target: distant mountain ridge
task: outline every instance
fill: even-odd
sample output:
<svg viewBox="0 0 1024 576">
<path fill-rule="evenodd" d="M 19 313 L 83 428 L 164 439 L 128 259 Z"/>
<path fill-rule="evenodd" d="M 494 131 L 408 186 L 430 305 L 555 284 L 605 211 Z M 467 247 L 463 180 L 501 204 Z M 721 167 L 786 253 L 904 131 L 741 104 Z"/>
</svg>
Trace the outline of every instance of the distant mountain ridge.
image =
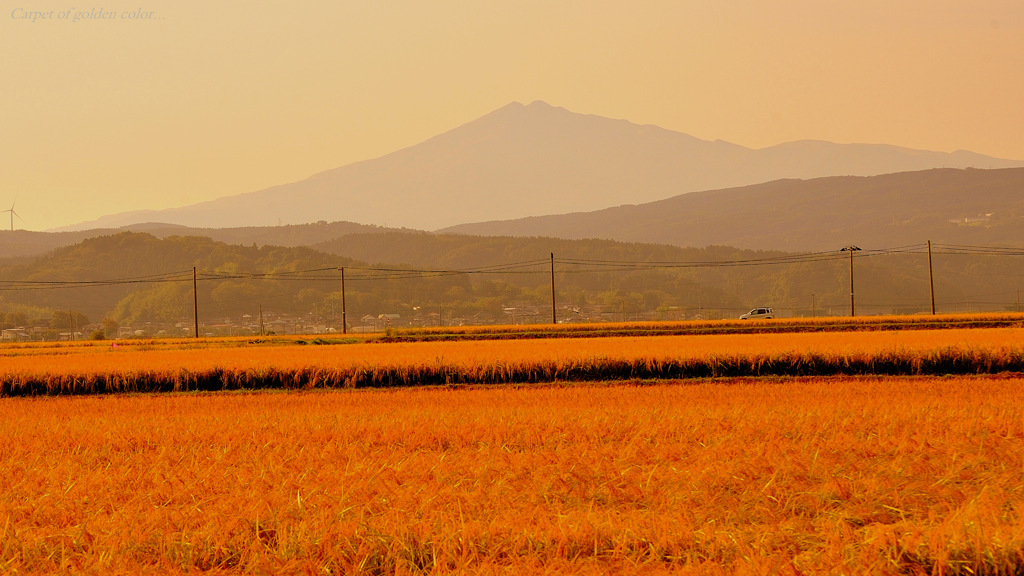
<svg viewBox="0 0 1024 576">
<path fill-rule="evenodd" d="M 802 180 L 782 180 L 736 188 L 684 194 L 656 202 L 610 208 L 604 210 L 461 225 L 441 231 L 471 235 L 556 237 L 569 239 L 592 238 L 693 247 L 724 245 L 744 249 L 783 250 L 796 252 L 833 250 L 850 243 L 877 249 L 924 243 L 929 240 L 957 244 L 1024 246 L 1024 168 L 985 170 L 948 168 L 865 177 L 839 176 Z"/>
<path fill-rule="evenodd" d="M 87 238 L 109 235 L 127 230 L 146 232 L 162 239 L 171 236 L 200 236 L 235 245 L 308 246 L 371 261 L 410 263 L 405 257 L 422 252 L 428 244 L 440 248 L 433 236 L 460 234 L 470 241 L 489 241 L 484 236 L 572 239 L 601 239 L 682 247 L 729 246 L 740 249 L 777 250 L 792 252 L 827 251 L 851 243 L 867 248 L 890 248 L 932 241 L 937 243 L 1024 247 L 1024 168 L 994 170 L 938 169 L 864 177 L 829 177 L 807 180 L 790 179 L 736 188 L 690 193 L 655 202 L 587 212 L 460 225 L 434 233 L 405 229 L 393 229 L 342 222 L 271 227 L 191 228 L 152 222 L 123 228 L 55 233 L 0 230 L 0 258 L 37 256 Z M 350 252 L 352 238 L 400 233 L 409 243 L 385 253 Z M 447 248 L 460 253 L 464 248 L 447 243 Z"/>
<path fill-rule="evenodd" d="M 812 178 L 834 175 L 870 175 L 944 167 L 1006 168 L 1024 166 L 1024 162 L 993 158 L 964 151 L 950 153 L 923 151 L 885 145 L 843 144 L 806 140 L 755 150 L 723 141 L 708 141 L 658 127 L 576 113 L 538 101 L 528 105 L 514 103 L 416 145 L 376 158 L 321 172 L 304 180 L 175 209 L 117 214 L 63 229 L 114 228 L 145 222 L 160 222 L 203 228 L 220 228 L 309 223 L 324 220 L 434 230 L 465 223 L 559 214 L 656 201 L 689 192 L 741 186 L 787 178 Z"/>
</svg>

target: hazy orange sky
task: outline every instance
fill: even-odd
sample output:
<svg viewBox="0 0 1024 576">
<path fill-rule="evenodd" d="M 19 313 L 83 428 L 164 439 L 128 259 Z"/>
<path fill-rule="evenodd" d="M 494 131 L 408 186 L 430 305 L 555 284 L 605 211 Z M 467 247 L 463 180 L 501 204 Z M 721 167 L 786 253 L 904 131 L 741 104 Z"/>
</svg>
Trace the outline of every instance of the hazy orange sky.
<svg viewBox="0 0 1024 576">
<path fill-rule="evenodd" d="M 474 119 L 512 101 L 542 101 L 574 111 L 651 124 L 712 140 L 721 139 L 754 148 L 800 139 L 880 143 L 942 151 L 964 149 L 1005 158 L 1024 159 L 1024 4 L 1018 0 L 705 0 L 649 1 L 630 7 L 621 1 L 365 0 L 316 0 L 274 7 L 242 1 L 85 1 L 13 0 L 0 15 L 0 209 L 17 200 L 18 228 L 41 230 L 131 210 L 180 206 L 302 179 L 314 173 L 397 150 Z M 0 226 L 9 227 L 9 215 L 0 213 Z"/>
</svg>

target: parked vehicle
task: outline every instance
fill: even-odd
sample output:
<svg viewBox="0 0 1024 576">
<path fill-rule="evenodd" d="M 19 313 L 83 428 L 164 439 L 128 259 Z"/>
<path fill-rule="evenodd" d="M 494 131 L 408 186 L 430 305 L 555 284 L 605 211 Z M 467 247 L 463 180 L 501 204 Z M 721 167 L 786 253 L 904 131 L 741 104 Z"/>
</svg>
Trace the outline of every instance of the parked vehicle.
<svg viewBox="0 0 1024 576">
<path fill-rule="evenodd" d="M 775 318 L 773 309 L 769 307 L 763 308 L 756 308 L 740 316 L 740 320 L 753 319 L 771 319 Z"/>
</svg>

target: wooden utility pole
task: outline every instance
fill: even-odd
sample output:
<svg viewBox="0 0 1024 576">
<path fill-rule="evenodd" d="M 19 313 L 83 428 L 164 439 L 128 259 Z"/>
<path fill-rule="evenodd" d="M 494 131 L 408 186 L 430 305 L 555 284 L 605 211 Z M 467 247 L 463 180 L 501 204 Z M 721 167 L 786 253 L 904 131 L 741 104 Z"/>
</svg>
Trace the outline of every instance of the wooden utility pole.
<svg viewBox="0 0 1024 576">
<path fill-rule="evenodd" d="M 934 317 L 936 313 L 935 300 L 933 276 L 931 241 L 928 239 L 928 256 L 929 278 L 931 305 L 931 313 Z"/>
<path fill-rule="evenodd" d="M 851 317 L 855 317 L 855 307 L 854 284 L 854 278 L 853 255 L 853 251 L 850 251 L 850 303 Z"/>
<path fill-rule="evenodd" d="M 552 320 L 552 324 L 557 324 L 556 307 L 555 291 L 554 270 L 554 257 L 552 252 L 550 255 L 550 264 L 551 286 L 551 304 Z"/>
<path fill-rule="evenodd" d="M 194 303 L 194 318 L 195 334 L 195 338 L 199 338 L 198 304 L 197 287 L 197 274 L 196 267 L 193 267 L 193 281 Z"/>
<path fill-rule="evenodd" d="M 858 247 L 853 245 L 849 245 L 841 249 L 841 251 L 848 251 L 850 254 L 850 317 L 855 317 L 854 277 L 853 254 L 856 251 L 862 250 Z"/>
<path fill-rule="evenodd" d="M 347 334 L 347 316 L 346 303 L 345 284 L 345 280 L 344 267 L 340 267 L 341 277 L 341 293 L 342 315 L 342 329 L 343 334 Z"/>
</svg>

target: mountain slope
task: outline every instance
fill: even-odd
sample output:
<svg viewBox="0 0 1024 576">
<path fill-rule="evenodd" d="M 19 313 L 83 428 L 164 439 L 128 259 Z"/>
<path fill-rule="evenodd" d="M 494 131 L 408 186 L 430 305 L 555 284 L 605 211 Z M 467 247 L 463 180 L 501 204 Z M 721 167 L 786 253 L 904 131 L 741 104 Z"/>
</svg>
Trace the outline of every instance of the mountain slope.
<svg viewBox="0 0 1024 576">
<path fill-rule="evenodd" d="M 801 180 L 781 180 L 738 188 L 684 194 L 656 202 L 588 212 L 462 225 L 449 228 L 446 232 L 481 235 L 546 236 L 565 238 L 596 238 L 690 246 L 725 245 L 741 248 L 801 251 L 833 250 L 850 243 L 873 248 L 885 248 L 933 241 L 960 244 L 1020 244 L 1024 238 L 1024 167 L 1003 170 L 939 169 L 865 177 L 846 176 Z"/>
<path fill-rule="evenodd" d="M 127 213 L 104 218 L 72 228 L 109 228 L 150 221 L 211 228 L 289 224 L 336 220 L 428 230 L 477 221 L 517 218 L 604 208 L 629 203 L 651 202 L 687 192 L 745 185 L 785 178 L 810 178 L 829 175 L 866 175 L 941 167 L 969 167 L 992 168 L 1024 166 L 1024 162 L 996 159 L 967 152 L 945 153 L 920 151 L 890 146 L 802 141 L 756 150 L 721 141 L 707 141 L 657 127 L 575 113 L 540 102 L 525 105 L 514 103 L 422 143 L 381 157 L 322 172 L 302 181 L 176 209 Z"/>
</svg>

